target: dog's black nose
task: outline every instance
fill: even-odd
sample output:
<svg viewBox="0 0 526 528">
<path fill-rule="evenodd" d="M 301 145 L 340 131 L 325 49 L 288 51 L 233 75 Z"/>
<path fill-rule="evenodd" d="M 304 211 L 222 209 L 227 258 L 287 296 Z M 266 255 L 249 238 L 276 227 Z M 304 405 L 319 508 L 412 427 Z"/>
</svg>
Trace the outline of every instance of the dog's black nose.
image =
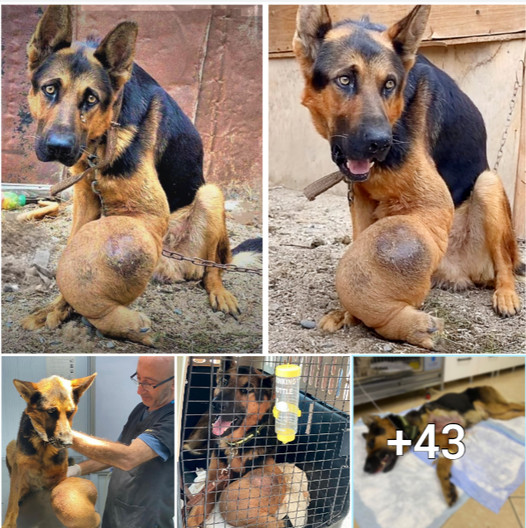
<svg viewBox="0 0 526 528">
<path fill-rule="evenodd" d="M 383 155 L 391 146 L 392 138 L 390 133 L 386 133 L 382 131 L 373 131 L 367 133 L 365 138 L 366 142 L 366 147 L 370 157 L 378 157 Z"/>
<path fill-rule="evenodd" d="M 60 161 L 67 160 L 74 157 L 75 141 L 75 135 L 72 133 L 59 133 L 53 132 L 48 135 L 46 143 L 47 150 L 51 156 Z"/>
<path fill-rule="evenodd" d="M 214 399 L 212 402 L 211 407 L 214 414 L 219 414 L 222 412 L 223 408 L 222 402 Z"/>
<path fill-rule="evenodd" d="M 367 459 L 364 466 L 364 471 L 370 473 L 375 473 L 377 468 L 377 464 L 372 461 L 373 460 Z"/>
</svg>

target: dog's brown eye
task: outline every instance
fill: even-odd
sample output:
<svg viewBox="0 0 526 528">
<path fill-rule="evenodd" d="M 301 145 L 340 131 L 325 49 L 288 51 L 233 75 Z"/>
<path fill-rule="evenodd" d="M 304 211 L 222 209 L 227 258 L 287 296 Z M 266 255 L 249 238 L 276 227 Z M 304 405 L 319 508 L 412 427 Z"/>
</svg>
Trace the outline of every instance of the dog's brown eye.
<svg viewBox="0 0 526 528">
<path fill-rule="evenodd" d="M 339 76 L 338 79 L 339 84 L 343 86 L 348 86 L 351 84 L 351 80 L 349 76 Z"/>
<path fill-rule="evenodd" d="M 88 95 L 87 100 L 88 103 L 91 104 L 95 104 L 97 102 L 97 98 L 93 95 Z"/>
<path fill-rule="evenodd" d="M 48 95 L 54 95 L 56 92 L 56 86 L 54 85 L 47 85 L 43 87 L 44 92 Z"/>
<path fill-rule="evenodd" d="M 53 408 L 52 409 L 48 409 L 47 412 L 48 414 L 52 416 L 57 414 L 57 409 Z"/>
<path fill-rule="evenodd" d="M 387 91 L 390 91 L 394 89 L 396 85 L 395 81 L 391 79 L 390 79 L 386 81 L 384 87 Z"/>
</svg>

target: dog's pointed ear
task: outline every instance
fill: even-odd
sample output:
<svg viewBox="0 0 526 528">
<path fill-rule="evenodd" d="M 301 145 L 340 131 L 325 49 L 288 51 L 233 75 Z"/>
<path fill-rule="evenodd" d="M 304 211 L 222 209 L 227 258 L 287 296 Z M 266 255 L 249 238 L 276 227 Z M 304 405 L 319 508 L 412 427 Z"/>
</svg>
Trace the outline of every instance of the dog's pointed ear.
<svg viewBox="0 0 526 528">
<path fill-rule="evenodd" d="M 36 29 L 27 46 L 28 66 L 30 72 L 34 71 L 49 55 L 63 48 L 69 47 L 72 42 L 73 31 L 72 22 L 72 13 L 71 6 L 50 5 L 46 10 L 44 14 L 38 23 Z"/>
<path fill-rule="evenodd" d="M 407 71 L 411 69 L 415 60 L 417 51 L 425 31 L 431 8 L 431 6 L 416 6 L 407 16 L 390 27 L 386 32 L 388 37 L 392 42 L 396 53 L 400 56 Z"/>
<path fill-rule="evenodd" d="M 237 363 L 235 359 L 229 356 L 225 356 L 221 358 L 220 368 L 219 366 L 218 374 L 227 372 L 236 367 L 237 367 Z"/>
<path fill-rule="evenodd" d="M 272 389 L 274 386 L 274 382 L 275 376 L 273 375 L 267 375 L 269 376 L 264 376 L 262 382 L 262 386 L 265 388 Z"/>
<path fill-rule="evenodd" d="M 90 387 L 94 380 L 97 375 L 97 373 L 92 374 L 92 375 L 85 377 L 71 380 L 71 385 L 73 393 L 75 403 L 77 403 L 84 392 Z"/>
<path fill-rule="evenodd" d="M 27 403 L 31 403 L 33 396 L 39 392 L 35 383 L 27 381 L 22 381 L 14 378 L 13 383 L 15 387 L 19 393 L 26 402 Z"/>
<path fill-rule="evenodd" d="M 367 427 L 370 427 L 379 417 L 376 415 L 367 415 L 362 418 L 362 419 L 364 423 Z"/>
<path fill-rule="evenodd" d="M 292 44 L 294 53 L 300 64 L 305 75 L 307 75 L 312 65 L 316 59 L 319 49 L 325 35 L 332 25 L 327 6 L 301 5 L 298 9 L 296 19 L 296 29 Z"/>
<path fill-rule="evenodd" d="M 131 77 L 135 52 L 135 47 L 138 31 L 138 25 L 134 22 L 127 21 L 119 24 L 105 37 L 94 53 L 95 58 L 97 58 L 108 72 L 112 81 L 113 88 L 118 91 Z"/>
</svg>

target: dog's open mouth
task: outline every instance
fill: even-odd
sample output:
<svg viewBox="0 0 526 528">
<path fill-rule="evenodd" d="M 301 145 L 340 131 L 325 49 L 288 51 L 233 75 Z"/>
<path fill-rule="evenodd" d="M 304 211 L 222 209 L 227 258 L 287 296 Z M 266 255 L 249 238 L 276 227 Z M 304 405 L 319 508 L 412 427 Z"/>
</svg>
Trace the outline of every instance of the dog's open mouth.
<svg viewBox="0 0 526 528">
<path fill-rule="evenodd" d="M 351 181 L 356 182 L 362 182 L 367 180 L 371 169 L 374 165 L 374 161 L 366 159 L 364 160 L 350 160 L 348 159 L 344 165 L 344 171 L 340 165 L 340 170 L 349 177 Z"/>
<path fill-rule="evenodd" d="M 225 416 L 218 415 L 212 425 L 212 433 L 216 436 L 220 437 L 223 436 L 233 427 L 240 421 L 240 418 L 236 416 L 228 416 L 228 418 L 232 418 L 231 420 L 227 420 Z"/>
<path fill-rule="evenodd" d="M 374 165 L 374 159 L 366 159 L 356 160 L 347 158 L 340 146 L 336 144 L 333 144 L 331 149 L 332 159 L 337 165 L 340 171 L 349 182 L 362 182 L 367 180 L 371 169 Z"/>
</svg>

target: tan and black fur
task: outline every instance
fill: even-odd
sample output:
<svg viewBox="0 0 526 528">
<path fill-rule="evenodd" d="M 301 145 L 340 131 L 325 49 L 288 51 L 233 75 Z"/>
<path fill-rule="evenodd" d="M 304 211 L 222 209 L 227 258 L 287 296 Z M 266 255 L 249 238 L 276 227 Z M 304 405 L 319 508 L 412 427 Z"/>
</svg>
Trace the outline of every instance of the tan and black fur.
<svg viewBox="0 0 526 528">
<path fill-rule="evenodd" d="M 36 382 L 13 380 L 15 387 L 27 404 L 21 419 L 17 440 L 8 443 L 6 459 L 10 475 L 10 488 L 9 499 L 3 528 L 16 528 L 20 503 L 27 494 L 42 489 L 51 490 L 51 499 L 53 508 L 59 520 L 69 528 L 97 528 L 100 523 L 100 517 L 94 508 L 97 496 L 96 488 L 89 480 L 77 478 L 66 478 L 68 463 L 67 446 L 72 444 L 71 426 L 81 396 L 92 384 L 97 374 L 69 381 L 56 375 Z M 61 500 L 61 494 L 66 492 L 76 499 L 72 518 L 69 506 Z"/>
<path fill-rule="evenodd" d="M 430 11 L 430 6 L 416 6 L 405 18 L 388 28 L 372 24 L 369 20 L 332 22 L 325 6 L 300 6 L 293 46 L 305 80 L 302 103 L 308 108 L 317 131 L 330 142 L 332 158 L 355 193 L 352 208 L 353 244 L 340 260 L 336 275 L 336 288 L 343 308 L 329 313 L 320 322 L 321 329 L 331 332 L 361 321 L 385 338 L 404 341 L 429 349 L 437 347 L 444 321 L 420 310 L 432 284 L 459 290 L 476 285 L 494 285 L 493 307 L 503 317 L 515 315 L 521 307 L 515 288 L 514 273 L 520 266 L 508 201 L 498 176 L 489 170 L 486 155 L 486 134 L 482 117 L 474 105 L 449 77 L 417 53 Z"/>
<path fill-rule="evenodd" d="M 219 263 L 229 263 L 232 258 L 226 227 L 223 194 L 217 186 L 205 183 L 202 172 L 203 153 L 201 140 L 193 125 L 176 103 L 145 71 L 133 62 L 138 28 L 134 22 L 121 22 L 100 42 L 72 43 L 73 22 L 71 6 L 50 6 L 43 15 L 28 46 L 28 65 L 31 84 L 29 99 L 31 113 L 37 124 L 36 154 L 41 161 L 58 161 L 69 167 L 72 174 L 80 174 L 88 168 L 88 156 L 94 156 L 96 164 L 110 156 L 106 164 L 74 186 L 73 224 L 67 246 L 58 263 L 57 278 L 60 296 L 25 319 L 22 324 L 26 329 L 55 328 L 74 311 L 82 315 L 104 334 L 149 345 L 154 344 L 149 317 L 126 307 L 143 293 L 152 275 L 162 281 L 202 279 L 213 309 L 236 315 L 240 312 L 235 297 L 223 287 L 220 268 L 206 268 L 160 256 L 164 243 L 167 249 Z M 114 150 L 107 147 L 108 131 L 116 125 L 116 144 Z"/>
<path fill-rule="evenodd" d="M 282 471 L 275 463 L 274 454 L 277 441 L 274 432 L 272 410 L 274 398 L 273 378 L 252 367 L 239 365 L 228 359 L 223 362 L 216 376 L 217 382 L 210 412 L 204 415 L 185 444 L 184 449 L 195 451 L 202 445 L 206 446 L 207 437 L 211 439 L 212 453 L 209 463 L 206 484 L 218 481 L 217 487 L 206 492 L 201 504 L 194 506 L 187 515 L 186 526 L 192 528 L 202 526 L 217 502 L 224 520 L 231 526 L 261 528 L 285 528 L 285 521 L 276 519 L 276 514 L 286 494 L 286 481 Z M 228 467 L 228 477 L 224 480 L 219 475 Z"/>
<path fill-rule="evenodd" d="M 449 439 L 457 437 L 457 432 L 442 433 L 443 428 L 448 424 L 455 423 L 466 429 L 488 418 L 507 420 L 524 415 L 525 407 L 523 403 L 509 403 L 494 388 L 487 386 L 468 388 L 462 393 L 448 393 L 434 401 L 424 404 L 418 411 L 411 411 L 402 417 L 392 414 L 385 417 L 368 416 L 363 419 L 369 431 L 363 434 L 366 441 L 367 456 L 364 468 L 367 473 L 387 472 L 393 469 L 397 459 L 396 448 L 387 444 L 388 440 L 395 439 L 397 430 L 402 430 L 406 439 L 410 439 L 414 445 L 428 424 L 435 424 L 436 440 L 435 444 L 441 449 L 446 449 L 454 455 L 457 451 L 457 446 L 449 443 Z M 457 501 L 457 493 L 454 484 L 450 482 L 452 460 L 444 457 L 439 457 L 436 464 L 437 473 L 446 502 L 451 506 Z M 411 446 L 404 446 L 404 453 L 409 450 Z"/>
</svg>

